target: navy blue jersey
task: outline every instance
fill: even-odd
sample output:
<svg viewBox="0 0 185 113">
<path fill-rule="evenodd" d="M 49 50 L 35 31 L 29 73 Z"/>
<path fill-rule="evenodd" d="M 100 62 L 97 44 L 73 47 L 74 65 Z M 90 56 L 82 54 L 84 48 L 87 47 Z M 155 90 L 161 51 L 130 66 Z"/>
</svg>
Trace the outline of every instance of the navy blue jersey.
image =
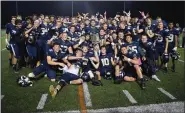
<svg viewBox="0 0 185 113">
<path fill-rule="evenodd" d="M 177 30 L 178 35 L 176 36 L 179 36 L 181 34 L 182 30 L 180 27 L 175 27 L 176 32 Z"/>
<path fill-rule="evenodd" d="M 89 40 L 90 41 L 85 41 L 80 45 L 83 46 L 88 46 L 89 48 L 93 48 L 92 42 Z"/>
<path fill-rule="evenodd" d="M 26 28 L 28 24 L 26 21 L 22 21 L 22 28 Z"/>
<path fill-rule="evenodd" d="M 145 42 L 147 43 L 143 43 L 141 42 L 139 46 L 141 47 L 145 55 L 145 57 L 146 57 L 150 59 L 154 59 L 154 55 L 155 51 L 153 43 L 150 41 Z"/>
<path fill-rule="evenodd" d="M 139 50 L 138 52 L 139 43 L 137 42 L 133 42 L 131 43 L 126 43 L 126 45 L 127 45 L 129 50 L 135 52 L 139 57 Z"/>
<path fill-rule="evenodd" d="M 64 32 L 68 32 L 69 30 L 67 26 L 62 25 L 61 27 L 63 31 Z"/>
<path fill-rule="evenodd" d="M 86 72 L 92 69 L 92 65 L 89 59 L 90 57 L 94 57 L 94 52 L 92 51 L 88 51 L 83 57 L 89 60 L 84 60 L 83 63 L 83 71 Z"/>
<path fill-rule="evenodd" d="M 48 40 L 52 37 L 49 37 L 48 32 L 50 29 L 51 28 L 49 24 L 46 25 L 42 23 L 40 26 L 41 31 L 40 38 L 42 40 Z"/>
<path fill-rule="evenodd" d="M 109 25 L 110 30 L 112 30 L 117 31 L 118 27 L 119 26 Z"/>
<path fill-rule="evenodd" d="M 56 24 L 56 22 L 50 22 L 49 25 L 50 27 L 54 27 Z"/>
<path fill-rule="evenodd" d="M 11 36 L 10 39 L 10 43 L 20 43 L 23 38 L 24 38 L 23 35 L 24 29 L 15 27 L 13 27 L 10 31 Z"/>
<path fill-rule="evenodd" d="M 16 26 L 11 23 L 9 23 L 5 25 L 6 29 L 6 34 L 9 34 L 9 32 L 11 37 L 12 33 L 12 31 L 11 33 L 12 29 L 16 28 L 14 27 Z"/>
<path fill-rule="evenodd" d="M 133 24 L 131 28 L 132 30 L 133 36 L 137 35 L 139 34 L 135 31 L 138 29 L 139 31 L 139 29 L 143 29 L 144 31 L 144 27 L 142 25 L 138 24 Z"/>
<path fill-rule="evenodd" d="M 75 33 L 68 32 L 68 37 L 70 37 L 69 40 L 73 42 L 74 40 L 79 38 L 79 35 Z"/>
<path fill-rule="evenodd" d="M 85 26 L 85 33 L 90 33 L 90 26 Z"/>
<path fill-rule="evenodd" d="M 67 56 L 59 51 L 58 53 L 55 53 L 53 49 L 49 49 L 47 52 L 47 56 L 50 56 L 52 61 L 55 62 L 61 62 L 63 58 L 64 58 Z M 58 66 L 54 66 L 50 65 L 50 67 L 56 69 L 56 67 L 60 67 Z M 49 64 L 48 63 L 48 65 L 49 65 Z"/>
<path fill-rule="evenodd" d="M 62 53 L 68 54 L 68 48 L 72 46 L 70 42 L 67 40 L 65 41 L 61 39 L 54 39 L 53 42 L 56 42 L 60 44 L 61 52 Z"/>
<path fill-rule="evenodd" d="M 140 37 L 140 35 L 143 33 L 137 33 L 137 30 L 143 29 L 144 31 L 144 27 L 143 26 L 138 24 L 134 24 L 133 26 L 132 24 L 132 33 L 131 31 L 132 35 L 132 40 L 135 41 L 139 41 Z"/>
<path fill-rule="evenodd" d="M 32 44 L 32 45 L 36 44 L 36 42 L 39 38 L 40 37 L 41 29 L 39 28 L 36 29 L 34 28 L 28 33 L 27 44 Z M 30 38 L 33 38 L 33 41 L 31 43 Z M 26 30 L 28 30 L 27 28 Z"/>
<path fill-rule="evenodd" d="M 77 27 L 76 33 L 79 37 L 85 34 L 85 29 L 83 28 L 84 29 L 78 28 Z"/>
<path fill-rule="evenodd" d="M 127 25 L 125 29 L 125 32 L 129 32 L 132 33 L 132 29 L 133 29 L 131 25 Z"/>
<path fill-rule="evenodd" d="M 62 27 L 58 28 L 55 27 L 57 26 L 55 26 L 51 27 L 51 29 L 49 31 L 49 35 L 51 38 L 54 34 L 55 36 L 62 33 L 63 31 Z"/>
<path fill-rule="evenodd" d="M 157 35 L 156 46 L 164 46 L 166 43 L 166 38 L 168 38 L 169 34 L 168 32 L 163 29 L 164 30 L 159 31 L 161 30 L 158 30 L 155 32 L 158 36 Z"/>
<path fill-rule="evenodd" d="M 168 41 L 170 46 L 175 46 L 175 36 L 178 36 L 178 31 L 175 29 L 166 29 L 165 31 L 169 33 Z"/>
<path fill-rule="evenodd" d="M 107 70 L 105 69 L 109 70 L 113 69 L 113 64 L 112 66 L 111 58 L 113 58 L 113 55 L 112 54 L 109 54 L 105 55 L 101 55 L 99 56 L 100 62 L 100 69 L 104 69 Z"/>
<path fill-rule="evenodd" d="M 156 30 L 155 31 L 156 27 L 157 26 L 152 25 L 150 26 L 146 26 L 144 27 L 144 31 L 147 35 L 147 31 L 150 30 L 153 34 Z"/>
<path fill-rule="evenodd" d="M 128 49 L 128 53 L 124 55 L 122 54 L 120 54 L 120 61 L 123 62 L 124 66 L 134 66 L 132 64 L 126 61 L 123 61 L 124 57 L 125 56 L 131 59 L 136 58 L 138 58 L 137 54 L 136 53 L 136 52 L 129 50 Z"/>
</svg>

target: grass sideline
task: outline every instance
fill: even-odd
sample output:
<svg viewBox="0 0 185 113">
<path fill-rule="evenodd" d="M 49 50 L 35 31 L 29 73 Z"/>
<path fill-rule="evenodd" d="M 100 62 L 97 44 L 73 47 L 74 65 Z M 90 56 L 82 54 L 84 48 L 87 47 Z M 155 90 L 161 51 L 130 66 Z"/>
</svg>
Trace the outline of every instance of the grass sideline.
<svg viewBox="0 0 185 113">
<path fill-rule="evenodd" d="M 124 81 L 122 84 L 118 85 L 113 84 L 113 81 L 103 80 L 102 81 L 104 85 L 103 87 L 98 87 L 92 86 L 90 82 L 88 84 L 89 91 L 91 96 L 92 103 L 92 107 L 86 107 L 89 109 L 97 109 L 108 108 L 123 107 L 132 106 L 132 105 L 123 93 L 122 90 L 128 90 L 137 101 L 138 103 L 135 105 L 143 105 L 163 103 L 178 101 L 184 101 L 185 99 L 184 94 L 185 96 L 184 87 L 184 63 L 177 61 L 177 71 L 173 74 L 170 69 L 171 65 L 171 61 L 169 64 L 169 73 L 165 74 L 161 71 L 157 72 L 157 74 L 161 80 L 160 83 L 153 80 L 147 81 L 147 90 L 141 90 L 136 82 L 129 83 Z M 38 104 L 42 94 L 48 93 L 48 88 L 50 84 L 58 84 L 56 83 L 52 83 L 45 78 L 38 81 L 34 81 L 33 87 L 23 88 L 18 86 L 16 82 L 17 76 L 22 75 L 27 75 L 31 70 L 27 68 L 21 70 L 19 74 L 14 74 L 11 69 L 8 65 L 8 56 L 7 58 L 8 50 L 1 51 L 1 71 L 2 70 L 1 74 L 2 94 L 6 96 L 1 100 L 2 104 L 1 109 L 2 107 L 2 113 L 20 113 L 37 112 L 36 108 Z M 72 85 L 66 87 L 57 95 L 56 99 L 52 99 L 49 95 L 46 102 L 44 107 L 43 112 L 54 111 L 63 111 L 76 110 L 80 110 L 79 100 L 78 95 L 78 87 Z M 157 90 L 160 86 L 169 92 L 178 99 L 172 100 Z M 181 55 L 181 60 L 185 61 L 184 60 L 184 49 L 180 48 L 178 50 Z M 4 37 L 1 37 L 1 50 L 5 47 L 4 41 Z M 4 30 L 1 34 L 1 36 L 5 36 Z"/>
</svg>

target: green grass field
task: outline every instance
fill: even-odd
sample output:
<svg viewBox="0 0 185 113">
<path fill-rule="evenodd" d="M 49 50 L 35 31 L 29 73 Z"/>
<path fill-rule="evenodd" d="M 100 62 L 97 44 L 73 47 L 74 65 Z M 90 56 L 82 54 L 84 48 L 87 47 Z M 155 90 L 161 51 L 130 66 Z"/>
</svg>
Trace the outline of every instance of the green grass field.
<svg viewBox="0 0 185 113">
<path fill-rule="evenodd" d="M 125 95 L 124 95 L 122 90 L 128 90 L 132 96 L 139 102 L 135 105 L 143 105 L 152 104 L 165 103 L 175 101 L 185 101 L 184 82 L 184 63 L 177 60 L 176 72 L 172 73 L 170 69 L 171 65 L 171 61 L 169 64 L 169 70 L 168 74 L 164 74 L 162 71 L 156 72 L 162 82 L 157 82 L 153 80 L 148 80 L 146 90 L 142 90 L 136 82 L 128 83 L 130 82 L 123 82 L 122 84 L 118 85 L 113 84 L 113 81 L 106 80 L 102 80 L 104 86 L 96 87 L 91 85 L 91 83 L 88 83 L 88 86 L 91 97 L 92 103 L 92 107 L 86 107 L 89 109 L 98 109 L 105 108 L 124 107 L 132 105 Z M 1 94 L 5 96 L 1 101 L 1 107 L 2 113 L 20 113 L 37 112 L 38 110 L 36 109 L 42 95 L 43 94 L 47 94 L 49 85 L 54 84 L 56 85 L 58 83 L 51 83 L 47 78 L 43 78 L 34 82 L 33 86 L 25 88 L 17 86 L 16 80 L 17 76 L 22 75 L 26 75 L 32 71 L 27 68 L 20 70 L 19 74 L 14 74 L 8 64 L 8 51 L 4 49 L 1 53 Z M 62 89 L 55 99 L 51 99 L 49 94 L 45 105 L 43 111 L 47 112 L 48 111 L 63 111 L 76 110 L 80 110 L 80 107 L 78 93 L 78 87 L 74 85 L 70 85 Z M 175 97 L 177 99 L 172 100 L 158 90 L 159 87 L 163 88 Z M 4 40 L 5 36 L 5 31 L 1 31 L 1 50 L 5 48 Z M 181 60 L 185 61 L 184 60 L 184 49 L 179 48 L 178 50 L 181 55 Z"/>
</svg>

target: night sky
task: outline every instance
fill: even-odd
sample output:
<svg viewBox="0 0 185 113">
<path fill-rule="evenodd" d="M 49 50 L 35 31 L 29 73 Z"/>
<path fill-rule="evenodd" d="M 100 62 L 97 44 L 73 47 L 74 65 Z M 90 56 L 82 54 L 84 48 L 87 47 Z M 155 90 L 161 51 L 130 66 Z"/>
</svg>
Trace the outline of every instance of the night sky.
<svg viewBox="0 0 185 113">
<path fill-rule="evenodd" d="M 131 16 L 135 16 L 140 17 L 139 10 L 147 12 L 149 12 L 151 16 L 155 19 L 157 16 L 161 16 L 164 20 L 176 22 L 180 23 L 180 26 L 183 27 L 185 26 L 185 21 L 184 17 L 185 11 L 185 2 L 181 1 L 180 2 L 170 1 L 152 1 L 148 2 L 144 1 L 140 2 L 141 1 L 136 1 L 130 2 L 132 1 L 125 1 L 126 11 L 130 10 L 131 12 Z M 54 15 L 67 16 L 71 16 L 72 14 L 72 2 L 70 1 L 37 1 L 18 1 L 18 14 L 22 15 L 23 17 L 34 14 L 41 14 L 41 13 L 49 15 L 54 14 Z M 73 3 L 74 11 L 74 15 L 76 15 L 78 11 L 79 12 L 83 12 L 94 13 L 94 14 L 99 11 L 102 15 L 106 9 L 107 12 L 107 17 L 111 17 L 115 16 L 116 12 L 121 12 L 121 14 L 124 7 L 124 2 L 122 1 L 92 1 L 83 1 L 77 2 L 79 1 L 74 1 Z M 3 28 L 6 23 L 10 22 L 11 17 L 12 15 L 16 15 L 16 2 L 14 1 L 2 1 L 1 4 L 1 27 Z"/>
</svg>

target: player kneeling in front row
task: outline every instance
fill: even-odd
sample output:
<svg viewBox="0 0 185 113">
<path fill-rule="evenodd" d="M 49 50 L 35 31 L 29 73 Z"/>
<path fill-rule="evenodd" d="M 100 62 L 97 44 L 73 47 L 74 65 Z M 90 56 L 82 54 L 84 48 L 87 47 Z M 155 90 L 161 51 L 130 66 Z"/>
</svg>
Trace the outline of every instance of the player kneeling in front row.
<svg viewBox="0 0 185 113">
<path fill-rule="evenodd" d="M 104 78 L 108 80 L 111 80 L 113 76 L 112 76 L 114 73 L 114 67 L 113 67 L 115 64 L 113 57 L 113 55 L 111 54 L 107 54 L 106 48 L 105 46 L 101 46 L 101 52 L 99 57 L 99 61 L 97 65 L 97 69 L 99 66 L 99 70 L 96 72 L 99 76 L 100 75 Z"/>
<path fill-rule="evenodd" d="M 71 65 L 67 60 L 67 58 L 65 54 L 63 53 L 61 53 L 59 43 L 53 43 L 53 47 L 49 49 L 47 53 L 47 57 L 38 67 L 34 68 L 33 72 L 28 74 L 29 79 L 30 78 L 34 78 L 39 75 L 39 74 L 44 72 L 45 73 L 46 73 L 49 79 L 53 82 L 55 82 L 56 78 L 56 71 L 60 69 L 58 68 L 63 68 L 65 65 L 66 63 L 68 67 L 69 66 Z"/>
<path fill-rule="evenodd" d="M 141 64 L 141 63 L 138 58 L 138 57 L 135 52 L 134 52 L 130 50 L 128 50 L 128 46 L 124 44 L 123 46 L 122 44 L 121 51 L 120 60 L 118 65 L 116 65 L 115 70 L 115 83 L 122 83 L 120 82 L 124 80 L 127 81 L 136 81 L 136 78 L 138 78 L 138 79 L 141 83 L 142 90 L 143 89 L 147 88 L 146 87 L 145 80 L 143 77 L 140 66 Z"/>
<path fill-rule="evenodd" d="M 53 98 L 54 98 L 59 91 L 66 85 L 71 84 L 82 84 L 83 82 L 83 81 L 80 77 L 81 73 L 80 75 L 80 70 L 83 64 L 83 56 L 82 58 L 83 53 L 81 49 L 77 49 L 76 51 L 76 55 L 74 56 L 69 56 L 68 59 L 72 61 L 71 64 L 73 64 L 69 67 L 65 66 L 63 69 L 64 73 L 61 77 L 59 81 L 57 86 L 55 88 L 52 84 L 49 88 L 50 93 Z"/>
</svg>

